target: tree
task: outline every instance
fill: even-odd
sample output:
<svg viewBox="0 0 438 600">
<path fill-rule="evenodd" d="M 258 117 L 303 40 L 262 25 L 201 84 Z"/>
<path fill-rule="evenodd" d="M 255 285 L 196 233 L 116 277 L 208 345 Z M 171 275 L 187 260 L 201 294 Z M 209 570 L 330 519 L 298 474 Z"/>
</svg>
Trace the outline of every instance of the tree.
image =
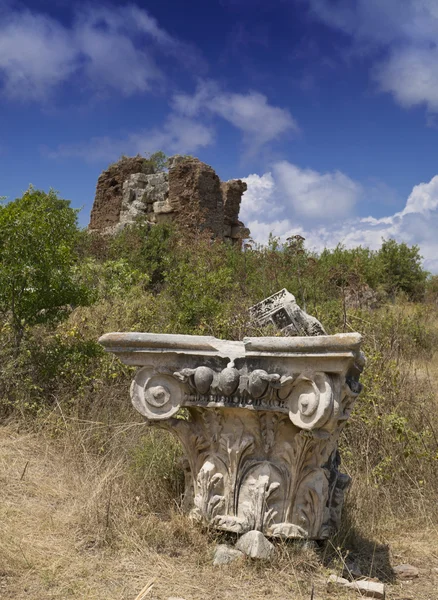
<svg viewBox="0 0 438 600">
<path fill-rule="evenodd" d="M 0 312 L 13 331 L 15 348 L 17 355 L 26 327 L 40 323 L 54 323 L 68 315 L 70 305 L 88 304 L 89 297 L 88 290 L 76 281 L 73 268 L 76 258 L 75 245 L 78 237 L 77 210 L 71 208 L 69 201 L 61 199 L 52 189 L 48 194 L 30 187 L 22 197 L 0 206 Z"/>
<path fill-rule="evenodd" d="M 149 163 L 153 165 L 155 172 L 163 172 L 167 165 L 168 158 L 164 152 L 160 150 L 153 153 L 146 153 L 146 159 Z"/>
<path fill-rule="evenodd" d="M 392 239 L 387 240 L 383 239 L 381 248 L 377 255 L 381 270 L 382 282 L 388 293 L 393 296 L 400 291 L 405 292 L 411 301 L 420 300 L 424 297 L 426 282 L 429 273 L 422 268 L 422 257 L 417 245 L 410 247 L 405 242 L 399 243 Z"/>
</svg>

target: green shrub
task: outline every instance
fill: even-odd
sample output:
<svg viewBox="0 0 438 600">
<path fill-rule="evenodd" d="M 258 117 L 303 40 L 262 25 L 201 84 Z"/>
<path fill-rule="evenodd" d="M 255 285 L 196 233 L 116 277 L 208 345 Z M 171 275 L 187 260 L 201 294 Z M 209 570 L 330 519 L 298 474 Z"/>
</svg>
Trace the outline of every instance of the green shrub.
<svg viewBox="0 0 438 600">
<path fill-rule="evenodd" d="M 78 235 L 77 220 L 77 210 L 70 208 L 68 201 L 60 199 L 54 191 L 47 193 L 30 188 L 22 197 L 0 207 L 0 313 L 12 329 L 15 348 L 18 353 L 26 328 L 42 323 L 54 323 L 67 317 L 71 306 L 86 304 L 90 301 L 89 290 L 78 282 L 74 276 L 73 266 L 76 260 L 75 247 Z"/>
</svg>

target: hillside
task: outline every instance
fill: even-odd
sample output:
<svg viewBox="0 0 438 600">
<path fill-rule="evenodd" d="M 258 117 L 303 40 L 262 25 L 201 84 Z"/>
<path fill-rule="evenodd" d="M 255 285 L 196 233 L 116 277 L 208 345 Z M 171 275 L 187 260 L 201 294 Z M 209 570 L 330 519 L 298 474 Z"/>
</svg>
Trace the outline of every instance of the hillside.
<svg viewBox="0 0 438 600">
<path fill-rule="evenodd" d="M 212 238 L 208 231 L 170 224 L 150 226 L 141 221 L 111 237 L 78 231 L 75 212 L 55 194 L 30 190 L 23 198 L 0 208 L 0 309 L 2 313 L 0 393 L 1 423 L 0 432 L 0 557 L 2 598 L 45 598 L 135 599 L 148 582 L 155 581 L 145 598 L 300 598 L 309 599 L 314 585 L 314 600 L 335 597 L 325 589 L 328 572 L 342 573 L 352 556 L 363 574 L 388 583 L 388 599 L 434 600 L 438 574 L 438 470 L 438 319 L 436 278 L 423 271 L 419 249 L 387 239 L 379 250 L 338 248 L 318 254 L 309 251 L 298 235 L 282 245 L 274 237 L 265 248 L 248 241 L 242 248 Z M 320 548 L 279 542 L 272 564 L 246 562 L 218 569 L 211 565 L 214 546 L 228 538 L 190 523 L 183 511 L 181 448 L 169 434 L 147 427 L 129 403 L 129 385 L 134 371 L 103 351 L 97 339 L 109 331 L 139 331 L 209 335 L 237 341 L 247 335 L 272 335 L 278 332 L 252 324 L 248 308 L 283 287 L 293 292 L 301 306 L 321 321 L 328 333 L 360 331 L 367 362 L 362 378 L 364 388 L 341 440 L 342 467 L 353 479 L 340 533 Z M 420 568 L 420 576 L 411 583 L 397 581 L 391 567 L 407 562 Z"/>
</svg>

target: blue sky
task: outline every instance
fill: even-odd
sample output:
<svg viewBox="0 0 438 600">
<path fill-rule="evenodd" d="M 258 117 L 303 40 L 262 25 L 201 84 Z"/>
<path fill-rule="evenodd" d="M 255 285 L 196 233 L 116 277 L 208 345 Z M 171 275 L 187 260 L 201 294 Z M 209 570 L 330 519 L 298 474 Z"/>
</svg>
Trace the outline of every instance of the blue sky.
<svg viewBox="0 0 438 600">
<path fill-rule="evenodd" d="M 69 2 L 65 0 L 22 2 L 0 0 L 0 194 L 14 199 L 31 184 L 44 189 L 54 187 L 76 207 L 83 207 L 79 222 L 87 226 L 98 174 L 120 155 L 153 152 L 194 154 L 214 167 L 222 179 L 243 178 L 249 183 L 240 214 L 257 241 L 265 241 L 270 232 L 283 237 L 300 232 L 315 249 L 338 244 L 379 246 L 382 236 L 420 245 L 426 267 L 438 273 L 438 1 L 429 0 L 153 0 L 131 3 Z"/>
</svg>

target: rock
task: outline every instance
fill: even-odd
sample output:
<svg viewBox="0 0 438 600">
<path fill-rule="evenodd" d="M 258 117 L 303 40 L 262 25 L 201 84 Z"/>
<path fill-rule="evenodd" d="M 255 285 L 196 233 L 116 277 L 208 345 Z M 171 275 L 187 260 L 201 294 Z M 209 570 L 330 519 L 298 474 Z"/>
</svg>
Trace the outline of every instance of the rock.
<svg viewBox="0 0 438 600">
<path fill-rule="evenodd" d="M 272 559 L 275 550 L 273 545 L 260 531 L 252 530 L 240 537 L 236 544 L 236 548 L 252 558 L 265 559 Z"/>
<path fill-rule="evenodd" d="M 224 544 L 221 544 L 216 547 L 214 556 L 213 565 L 216 566 L 228 564 L 244 557 L 244 553 L 236 549 L 228 546 Z"/>
<path fill-rule="evenodd" d="M 413 579 L 419 577 L 419 571 L 416 567 L 409 564 L 402 564 L 394 567 L 393 570 L 398 579 Z"/>
<path fill-rule="evenodd" d="M 350 582 L 346 579 L 333 574 L 329 576 L 327 586 L 329 591 L 340 587 L 347 589 L 353 590 L 359 593 L 363 596 L 372 598 L 385 599 L 385 587 L 383 583 L 365 580 Z"/>
<path fill-rule="evenodd" d="M 260 326 L 271 324 L 275 325 L 284 335 L 299 336 L 309 336 L 326 335 L 324 328 L 316 318 L 308 314 L 299 307 L 293 295 L 284 288 L 276 293 L 255 305 L 250 308 L 250 314 L 255 323 Z"/>
</svg>

